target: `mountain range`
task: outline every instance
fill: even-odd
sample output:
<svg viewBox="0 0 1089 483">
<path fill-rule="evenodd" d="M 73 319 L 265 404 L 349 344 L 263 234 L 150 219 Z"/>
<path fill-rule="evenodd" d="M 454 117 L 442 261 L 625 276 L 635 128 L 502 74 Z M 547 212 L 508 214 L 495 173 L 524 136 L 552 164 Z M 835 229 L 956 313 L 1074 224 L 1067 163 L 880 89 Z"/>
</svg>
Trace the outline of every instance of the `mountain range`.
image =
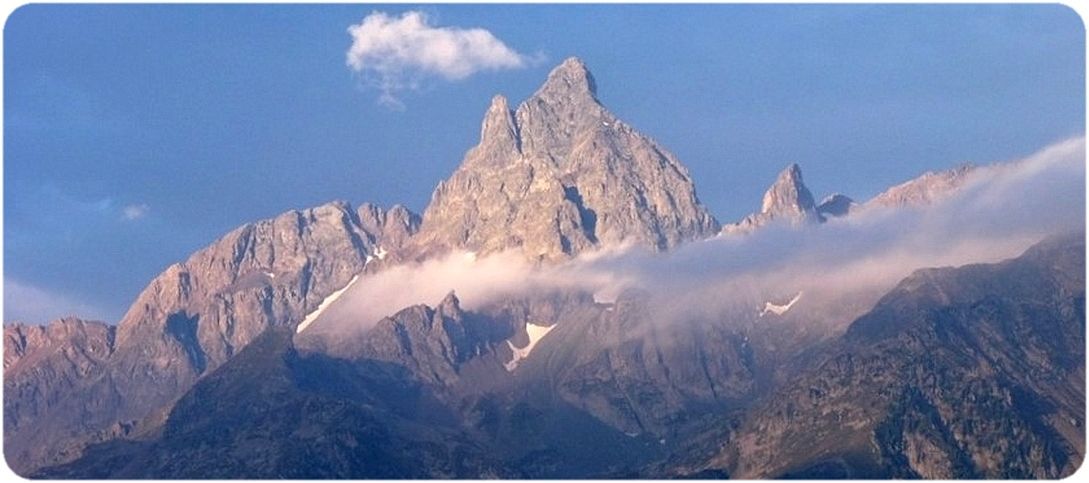
<svg viewBox="0 0 1089 483">
<path fill-rule="evenodd" d="M 575 283 L 546 285 L 479 302 L 449 286 L 446 296 L 363 320 L 354 308 L 373 281 L 461 255 L 475 261 L 504 255 L 538 273 L 631 252 L 657 261 L 698 244 L 755 243 L 777 230 L 807 233 L 942 204 L 981 179 L 972 165 L 925 174 L 860 203 L 840 193 L 815 201 L 795 163 L 786 167 L 767 189 L 759 210 L 733 223 L 720 223 L 699 200 L 690 174 L 673 154 L 610 113 L 597 98 L 597 82 L 581 59 L 567 58 L 536 92 L 513 109 L 503 96 L 493 98 L 482 123 L 480 139 L 449 178 L 439 183 L 421 216 L 405 208 L 335 202 L 243 225 L 156 276 L 115 326 L 71 317 L 43 325 L 4 325 L 4 454 L 13 471 L 33 478 L 786 478 L 1060 478 L 1079 468 L 1085 452 L 1085 246 L 1083 225 L 1035 239 L 1005 260 L 951 267 L 921 266 L 896 283 L 833 296 L 789 289 L 719 294 L 734 302 L 707 312 L 668 308 L 645 286 L 627 286 L 608 297 Z"/>
</svg>

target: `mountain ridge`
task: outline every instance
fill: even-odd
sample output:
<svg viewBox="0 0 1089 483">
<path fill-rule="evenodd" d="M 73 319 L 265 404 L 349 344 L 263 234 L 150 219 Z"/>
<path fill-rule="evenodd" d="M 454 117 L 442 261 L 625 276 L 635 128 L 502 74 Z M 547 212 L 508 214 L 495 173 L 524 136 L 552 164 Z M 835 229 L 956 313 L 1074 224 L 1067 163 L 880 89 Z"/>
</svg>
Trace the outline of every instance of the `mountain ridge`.
<svg viewBox="0 0 1089 483">
<path fill-rule="evenodd" d="M 17 405 L 34 404 L 37 414 L 32 424 L 16 427 L 5 422 L 5 453 L 15 471 L 27 471 L 48 462 L 54 464 L 69 460 L 83 445 L 132 427 L 177 398 L 204 374 L 224 363 L 269 327 L 296 324 L 324 298 L 366 267 L 368 254 L 374 253 L 386 232 L 368 233 L 354 210 L 346 202 L 332 202 L 312 209 L 288 211 L 276 217 L 240 226 L 180 263 L 173 264 L 149 283 L 117 325 L 111 328 L 112 352 L 99 364 L 82 367 L 83 376 L 72 380 L 41 375 L 37 386 L 84 394 L 66 399 L 40 401 L 14 396 L 13 379 L 5 368 L 5 411 L 15 414 Z M 374 229 L 392 219 L 388 232 L 396 235 L 414 229 L 413 218 L 406 209 L 381 210 L 370 206 L 366 212 L 379 216 L 366 222 Z M 37 441 L 50 432 L 71 435 L 55 442 Z M 6 345 L 16 330 L 5 325 Z M 80 434 L 75 428 L 97 428 Z"/>
<path fill-rule="evenodd" d="M 789 474 L 811 468 L 760 468 L 741 465 L 725 452 L 696 463 L 675 464 L 667 456 L 692 441 L 752 438 L 753 424 L 738 420 L 770 393 L 806 400 L 805 388 L 786 386 L 807 357 L 837 347 L 806 330 L 823 322 L 807 300 L 775 317 L 760 318 L 756 309 L 727 320 L 698 320 L 684 331 L 657 330 L 646 296 L 635 289 L 605 303 L 580 290 L 535 293 L 466 311 L 455 293 L 389 314 L 357 339 L 343 337 L 324 347 L 295 346 L 291 330 L 354 280 L 400 264 L 427 260 L 458 249 L 481 255 L 515 249 L 537 265 L 559 263 L 625 242 L 658 253 L 724 233 L 750 233 L 767 225 L 810 226 L 872 206 L 891 209 L 935 203 L 962 186 L 971 168 L 924 174 L 861 204 L 837 194 L 816 203 L 796 164 L 788 165 L 764 194 L 760 211 L 724 228 L 701 203 L 686 168 L 670 153 L 611 114 L 597 99 L 597 82 L 581 59 L 569 58 L 552 71 L 539 89 L 513 110 L 504 96 L 494 96 L 482 119 L 480 139 L 449 178 L 440 182 L 422 216 L 402 207 L 334 202 L 245 224 L 165 270 L 145 288 L 116 327 L 68 319 L 38 328 L 5 326 L 5 457 L 19 474 L 66 476 L 228 476 L 212 460 L 258 477 L 360 476 L 423 477 L 619 475 L 656 460 L 663 464 L 655 475 Z M 926 391 L 906 392 L 903 406 L 887 406 L 892 426 L 941 401 Z M 923 439 L 889 430 L 891 444 L 911 438 L 953 453 L 951 469 L 971 468 L 945 439 Z M 245 442 L 268 437 L 261 412 L 247 407 L 251 402 L 277 416 L 277 438 L 267 449 Z M 512 367 L 532 325 L 549 327 L 529 355 Z M 388 438 L 414 457 L 406 459 L 365 442 L 375 437 Z M 611 449 L 564 448 L 566 433 L 578 433 L 577 444 L 607 441 Z M 426 410 L 429 420 L 415 420 L 398 407 L 401 397 Z M 877 462 L 897 475 L 923 475 L 916 466 Z M 326 445 L 311 465 L 297 455 L 309 444 Z M 335 443 L 322 439 L 323 431 L 346 419 L 360 426 L 333 430 Z M 217 451 L 195 444 L 213 433 Z M 250 401 L 255 393 L 284 398 L 273 401 Z M 365 447 L 366 458 L 344 449 Z M 1053 477 L 1058 462 L 1039 473 Z M 1030 444 L 1052 444 L 1045 434 Z M 877 329 L 862 341 L 885 336 Z M 936 297 L 919 306 L 941 306 Z M 392 390 L 388 400 L 374 387 Z M 1065 393 L 1063 405 L 1078 397 Z"/>
</svg>

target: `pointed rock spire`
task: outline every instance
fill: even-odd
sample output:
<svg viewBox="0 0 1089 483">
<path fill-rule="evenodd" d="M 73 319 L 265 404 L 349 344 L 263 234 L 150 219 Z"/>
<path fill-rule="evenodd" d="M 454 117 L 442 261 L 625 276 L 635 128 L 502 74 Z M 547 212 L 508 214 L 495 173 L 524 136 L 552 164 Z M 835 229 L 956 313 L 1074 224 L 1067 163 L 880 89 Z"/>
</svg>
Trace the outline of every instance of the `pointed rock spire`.
<svg viewBox="0 0 1089 483">
<path fill-rule="evenodd" d="M 765 192 L 762 204 L 761 213 L 770 215 L 774 217 L 786 216 L 793 217 L 805 217 L 815 213 L 815 202 L 813 196 L 804 184 L 800 167 L 796 164 L 791 164 L 779 174 L 774 184 Z"/>
<path fill-rule="evenodd" d="M 438 313 L 448 316 L 461 313 L 460 301 L 454 291 L 450 291 L 443 299 L 436 308 Z"/>
<path fill-rule="evenodd" d="M 477 149 L 485 153 L 516 155 L 520 153 L 520 142 L 518 129 L 513 112 L 509 107 L 507 99 L 501 95 L 497 95 L 493 98 L 482 122 L 480 142 Z"/>
<path fill-rule="evenodd" d="M 804 184 L 800 167 L 796 164 L 791 164 L 780 173 L 776 180 L 764 195 L 760 212 L 749 215 L 736 224 L 728 225 L 723 228 L 724 233 L 746 233 L 774 221 L 786 221 L 793 225 L 808 223 L 818 223 L 824 221 L 823 217 L 818 213 L 814 199 L 811 193 Z"/>
</svg>

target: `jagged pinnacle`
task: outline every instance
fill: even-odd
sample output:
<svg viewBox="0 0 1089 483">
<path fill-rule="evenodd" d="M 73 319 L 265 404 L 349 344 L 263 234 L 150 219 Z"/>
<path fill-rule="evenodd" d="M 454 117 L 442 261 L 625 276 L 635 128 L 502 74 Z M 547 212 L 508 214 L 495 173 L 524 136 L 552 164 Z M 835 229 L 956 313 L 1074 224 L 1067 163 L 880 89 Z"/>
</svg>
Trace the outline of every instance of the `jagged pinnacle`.
<svg viewBox="0 0 1089 483">
<path fill-rule="evenodd" d="M 596 97 L 596 83 L 593 76 L 582 60 L 576 57 L 570 57 L 551 71 L 547 80 L 541 88 L 539 92 L 567 92 L 572 94 L 585 93 Z"/>
<path fill-rule="evenodd" d="M 799 214 L 815 210 L 815 202 L 813 196 L 804 184 L 800 167 L 796 164 L 791 164 L 779 174 L 775 182 L 765 193 L 762 204 L 761 213 L 774 215 L 787 214 Z"/>
</svg>

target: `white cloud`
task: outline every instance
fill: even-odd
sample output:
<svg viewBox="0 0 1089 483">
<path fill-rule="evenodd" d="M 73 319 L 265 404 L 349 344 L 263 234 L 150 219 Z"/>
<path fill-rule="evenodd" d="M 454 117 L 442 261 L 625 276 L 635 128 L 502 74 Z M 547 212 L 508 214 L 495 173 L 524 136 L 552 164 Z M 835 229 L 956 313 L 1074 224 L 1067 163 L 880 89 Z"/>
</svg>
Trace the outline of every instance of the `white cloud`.
<svg viewBox="0 0 1089 483">
<path fill-rule="evenodd" d="M 135 221 L 143 218 L 151 208 L 146 205 L 146 203 L 139 203 L 139 205 L 130 205 L 121 210 L 121 218 L 127 221 Z"/>
<path fill-rule="evenodd" d="M 45 323 L 67 316 L 74 316 L 86 319 L 94 319 L 109 322 L 115 322 L 108 312 L 94 305 L 79 300 L 75 297 L 13 279 L 6 276 L 3 282 L 3 310 L 4 322 Z"/>
<path fill-rule="evenodd" d="M 408 11 L 396 17 L 377 11 L 367 16 L 358 24 L 350 26 L 348 31 L 353 40 L 346 56 L 347 65 L 355 72 L 359 73 L 364 81 L 382 92 L 379 101 L 389 106 L 399 106 L 400 102 L 396 96 L 400 91 L 416 88 L 424 76 L 437 76 L 449 80 L 463 79 L 479 71 L 522 68 L 530 63 L 529 58 L 513 50 L 487 30 L 479 28 L 440 27 L 433 25 L 427 15 L 419 11 Z"/>
<path fill-rule="evenodd" d="M 144 217 L 149 212 L 150 208 L 147 204 L 134 204 L 125 206 L 122 211 L 122 218 L 127 221 L 133 221 Z"/>
</svg>

